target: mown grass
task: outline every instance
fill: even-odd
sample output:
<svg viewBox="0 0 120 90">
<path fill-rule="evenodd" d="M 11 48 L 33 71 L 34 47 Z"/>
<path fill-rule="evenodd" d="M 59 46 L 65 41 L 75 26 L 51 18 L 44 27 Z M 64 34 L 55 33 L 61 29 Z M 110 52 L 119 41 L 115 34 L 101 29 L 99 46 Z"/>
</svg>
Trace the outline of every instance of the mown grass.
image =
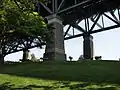
<svg viewBox="0 0 120 90">
<path fill-rule="evenodd" d="M 8 64 L 1 66 L 0 67 L 0 90 L 120 90 L 120 62 L 112 61 L 82 61 L 80 62 L 49 62 L 31 63 L 24 63 Z"/>
</svg>

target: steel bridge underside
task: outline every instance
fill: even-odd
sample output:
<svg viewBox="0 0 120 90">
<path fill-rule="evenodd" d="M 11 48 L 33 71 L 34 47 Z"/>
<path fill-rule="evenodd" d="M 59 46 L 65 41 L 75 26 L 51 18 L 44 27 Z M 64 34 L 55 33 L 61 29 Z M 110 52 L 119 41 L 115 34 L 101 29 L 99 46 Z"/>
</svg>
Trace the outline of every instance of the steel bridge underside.
<svg viewBox="0 0 120 90">
<path fill-rule="evenodd" d="M 64 34 L 65 40 L 66 40 L 82 36 L 86 34 L 91 34 L 103 31 L 109 30 L 114 28 L 118 28 L 119 26 L 119 17 L 118 19 L 116 18 L 115 11 L 118 10 L 118 14 L 120 18 L 119 8 L 120 6 L 120 0 L 48 0 L 47 3 L 47 4 L 40 2 L 38 7 L 36 7 L 40 9 L 37 11 L 43 12 L 39 14 L 42 15 L 44 17 L 55 14 L 61 17 L 63 21 L 63 25 L 69 25 L 68 29 L 64 32 Z M 98 24 L 99 19 L 103 16 L 103 15 L 115 23 L 116 25 L 111 26 L 107 27 L 104 26 L 104 20 L 102 20 L 102 25 Z M 74 34 L 74 30 L 72 35 L 68 33 L 71 27 L 75 28 L 76 29 L 81 32 L 83 33 L 81 34 L 82 33 L 75 35 Z M 85 29 L 82 28 L 82 26 L 78 25 L 83 19 L 85 22 Z M 101 28 L 97 30 L 93 30 L 95 26 L 96 25 Z M 89 26 L 90 22 L 91 21 L 95 23 L 92 26 L 92 27 Z M 110 15 L 105 14 L 105 12 L 109 12 L 112 16 L 111 18 Z"/>
<path fill-rule="evenodd" d="M 36 3 L 36 10 L 34 11 L 40 12 L 40 16 L 41 14 L 44 18 L 45 17 L 52 15 L 57 15 L 61 17 L 63 22 L 63 25 L 69 25 L 66 31 L 64 31 L 64 40 L 66 40 L 82 36 L 88 36 L 92 34 L 104 31 L 109 30 L 120 27 L 120 9 L 119 11 L 120 4 L 120 0 L 45 0 L 47 1 L 43 3 L 43 2 Z M 105 22 L 103 17 L 105 17 L 110 20 L 115 24 L 110 26 L 105 26 L 104 23 Z M 82 28 L 84 27 L 79 25 L 79 23 L 82 21 L 84 21 L 84 24 L 85 28 Z M 18 49 L 15 45 L 15 52 L 23 50 L 18 47 Z M 73 32 L 72 34 L 68 32 L 71 30 L 71 26 L 73 28 Z M 28 48 L 38 47 L 38 45 L 30 45 L 32 46 Z M 96 25 L 97 27 L 98 25 L 99 29 L 94 29 Z M 75 30 L 79 31 L 79 33 L 75 34 Z M 102 23 L 97 22 L 101 19 Z M 92 24 L 90 27 L 90 22 L 92 22 Z M 8 54 L 13 53 L 13 51 L 12 51 Z M 116 13 L 117 11 L 117 15 Z M 108 13 L 110 14 L 107 14 Z"/>
<path fill-rule="evenodd" d="M 58 15 L 60 12 L 60 16 L 62 16 L 64 21 L 63 23 L 66 25 L 69 25 L 68 29 L 64 32 L 64 34 L 65 40 L 66 40 L 82 36 L 87 35 L 88 35 L 104 31 L 109 30 L 120 27 L 120 9 L 119 11 L 120 1 L 118 0 L 85 0 L 82 2 L 65 9 L 60 11 L 59 13 L 58 11 Z M 105 17 L 114 23 L 114 25 L 109 26 L 105 26 L 105 21 L 103 17 Z M 78 24 L 82 21 L 84 21 L 84 24 L 85 28 L 82 28 L 84 27 L 79 25 L 81 24 Z M 71 34 L 68 33 L 71 27 L 73 28 L 73 33 Z M 75 35 L 74 33 L 76 29 L 81 32 L 83 33 L 79 33 Z M 96 25 L 100 28 L 98 29 L 94 29 Z M 101 18 L 102 23 L 99 23 L 99 22 Z M 89 22 L 93 22 L 92 25 L 91 27 L 90 25 L 91 23 Z"/>
<path fill-rule="evenodd" d="M 83 44 L 84 44 L 83 47 L 84 50 L 82 51 L 84 52 L 83 55 L 84 55 L 86 59 L 93 58 L 93 40 L 92 42 L 93 37 L 90 35 L 92 34 L 104 31 L 109 30 L 120 27 L 120 11 L 119 9 L 120 5 L 120 1 L 118 0 L 47 0 L 50 1 L 46 4 L 40 2 L 39 6 L 40 6 L 38 11 L 43 12 L 39 14 L 42 15 L 44 17 L 55 15 L 60 16 L 61 20 L 62 18 L 63 24 L 64 26 L 68 25 L 68 26 L 67 30 L 64 30 L 64 40 L 67 40 L 78 37 L 83 36 L 84 39 Z M 113 23 L 110 25 L 106 25 L 105 23 L 106 18 Z M 79 23 L 83 22 L 85 24 L 83 25 L 82 23 L 82 25 Z M 68 33 L 71 31 L 72 28 L 72 33 Z M 96 29 L 95 27 L 97 26 L 98 28 Z M 77 32 L 77 33 L 74 32 L 78 31 Z M 55 40 L 57 40 L 56 38 Z M 86 27 L 83 27 L 84 26 Z"/>
</svg>

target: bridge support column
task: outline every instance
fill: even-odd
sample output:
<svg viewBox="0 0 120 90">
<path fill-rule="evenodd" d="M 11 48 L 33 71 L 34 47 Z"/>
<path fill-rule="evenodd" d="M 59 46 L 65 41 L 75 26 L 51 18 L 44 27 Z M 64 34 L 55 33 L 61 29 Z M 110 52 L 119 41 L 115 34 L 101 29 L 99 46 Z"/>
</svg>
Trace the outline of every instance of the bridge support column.
<svg viewBox="0 0 120 90">
<path fill-rule="evenodd" d="M 93 36 L 89 35 L 84 35 L 83 38 L 84 38 L 83 45 L 83 54 L 85 59 L 93 59 Z"/>
<path fill-rule="evenodd" d="M 4 57 L 1 53 L 0 56 L 0 64 L 4 64 Z"/>
<path fill-rule="evenodd" d="M 53 29 L 54 34 L 53 37 L 50 38 L 54 41 L 51 43 L 47 43 L 44 55 L 45 56 L 43 57 L 47 59 L 48 57 L 48 60 L 66 60 L 66 57 L 64 47 L 64 40 L 63 29 L 62 20 L 60 19 L 61 18 L 55 15 L 52 15 L 47 17 L 48 21 L 48 24 L 54 25 L 52 26 L 56 29 Z"/>
<path fill-rule="evenodd" d="M 29 54 L 29 50 L 25 49 L 24 51 L 23 49 L 23 56 L 22 61 L 25 62 L 23 61 L 28 61 Z"/>
</svg>

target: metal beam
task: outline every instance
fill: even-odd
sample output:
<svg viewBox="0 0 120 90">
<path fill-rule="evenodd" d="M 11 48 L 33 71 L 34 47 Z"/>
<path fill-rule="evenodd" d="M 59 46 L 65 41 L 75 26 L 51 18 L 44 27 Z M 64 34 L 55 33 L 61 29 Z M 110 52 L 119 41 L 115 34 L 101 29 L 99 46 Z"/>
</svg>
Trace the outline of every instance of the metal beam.
<svg viewBox="0 0 120 90">
<path fill-rule="evenodd" d="M 88 2 L 93 1 L 91 0 L 88 0 L 84 1 L 75 5 L 69 7 L 58 12 L 56 13 L 58 14 L 71 9 L 75 8 Z"/>
<path fill-rule="evenodd" d="M 117 22 L 118 20 L 113 11 L 110 12 L 110 13 Z"/>
<path fill-rule="evenodd" d="M 87 24 L 87 20 L 85 18 L 84 22 L 85 20 L 85 27 L 86 33 L 88 31 Z"/>
<path fill-rule="evenodd" d="M 89 19 L 87 17 L 87 28 L 89 31 Z"/>
<path fill-rule="evenodd" d="M 68 32 L 71 27 L 70 24 L 69 26 L 64 34 L 64 38 L 66 36 Z"/>
<path fill-rule="evenodd" d="M 89 34 L 92 34 L 105 31 L 113 29 L 120 27 L 119 25 L 115 25 L 113 26 L 107 27 L 103 29 L 101 29 L 95 30 L 90 32 Z M 84 35 L 84 33 L 80 34 L 79 34 L 72 36 L 64 38 L 64 40 L 67 40 L 75 38 L 80 37 Z"/>
<path fill-rule="evenodd" d="M 97 18 L 89 31 L 90 32 L 93 30 L 100 17 L 100 13 Z"/>
<path fill-rule="evenodd" d="M 105 25 L 104 27 L 104 21 L 103 14 L 101 18 L 102 18 L 102 25 L 104 29 Z"/>
<path fill-rule="evenodd" d="M 69 37 L 64 38 L 64 40 L 73 39 L 74 38 L 83 36 L 85 34 L 81 33 L 83 34 L 80 34 Z"/>
<path fill-rule="evenodd" d="M 69 37 L 74 36 L 68 33 L 67 34 Z"/>
<path fill-rule="evenodd" d="M 115 25 L 113 26 L 107 27 L 103 29 L 101 29 L 95 30 L 90 32 L 90 34 L 92 34 L 105 31 L 113 29 L 120 27 L 119 25 Z"/>
<path fill-rule="evenodd" d="M 58 12 L 59 11 L 63 4 L 65 0 L 62 0 L 58 8 Z"/>
<path fill-rule="evenodd" d="M 95 24 L 100 28 L 104 28 L 98 23 Z M 94 19 L 90 18 L 90 20 L 94 23 L 95 22 Z"/>
<path fill-rule="evenodd" d="M 82 32 L 85 32 L 85 30 L 81 27 L 78 25 L 76 24 L 78 23 L 73 23 L 75 24 L 70 24 L 71 26 Z"/>
<path fill-rule="evenodd" d="M 111 18 L 111 17 L 104 13 L 103 15 L 107 17 L 109 19 L 116 23 L 116 24 L 120 26 L 120 22 L 117 21 Z"/>
<path fill-rule="evenodd" d="M 66 34 L 70 31 L 69 30 L 72 26 L 71 23 L 64 34 L 64 37 L 69 34 Z M 81 20 L 79 20 L 75 22 L 77 24 L 81 22 Z M 80 27 L 80 26 L 79 25 L 79 27 Z M 83 30 L 84 30 L 84 29 L 83 28 Z"/>
<path fill-rule="evenodd" d="M 75 4 L 77 4 L 77 0 L 75 0 Z"/>
<path fill-rule="evenodd" d="M 40 3 L 51 15 L 53 13 L 48 7 L 41 2 Z"/>
<path fill-rule="evenodd" d="M 118 8 L 118 15 L 120 21 L 120 12 Z"/>
</svg>

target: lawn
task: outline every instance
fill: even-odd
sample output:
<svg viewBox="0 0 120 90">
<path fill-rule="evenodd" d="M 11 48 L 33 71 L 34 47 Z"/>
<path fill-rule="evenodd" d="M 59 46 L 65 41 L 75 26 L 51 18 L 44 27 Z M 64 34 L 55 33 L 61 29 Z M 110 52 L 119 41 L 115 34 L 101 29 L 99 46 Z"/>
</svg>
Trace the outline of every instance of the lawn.
<svg viewBox="0 0 120 90">
<path fill-rule="evenodd" d="M 120 62 L 116 61 L 82 61 L 78 62 L 48 62 L 30 63 L 20 63 L 8 64 L 0 66 L 0 90 L 120 90 Z"/>
</svg>

